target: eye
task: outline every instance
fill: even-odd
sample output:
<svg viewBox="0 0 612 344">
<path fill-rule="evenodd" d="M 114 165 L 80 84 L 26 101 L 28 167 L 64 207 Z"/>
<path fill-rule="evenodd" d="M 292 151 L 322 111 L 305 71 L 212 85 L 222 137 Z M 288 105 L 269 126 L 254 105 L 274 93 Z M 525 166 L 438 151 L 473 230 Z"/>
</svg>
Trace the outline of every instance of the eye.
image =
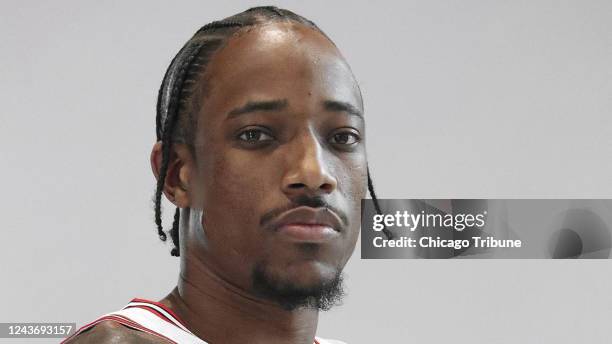
<svg viewBox="0 0 612 344">
<path fill-rule="evenodd" d="M 267 141 L 270 141 L 274 139 L 272 136 L 259 129 L 249 129 L 241 132 L 238 136 L 239 139 L 243 141 L 251 143 L 255 143 Z"/>
<path fill-rule="evenodd" d="M 350 146 L 357 144 L 360 140 L 360 136 L 355 133 L 350 131 L 343 131 L 345 132 L 340 132 L 333 135 L 331 139 L 332 143 L 334 144 Z"/>
</svg>

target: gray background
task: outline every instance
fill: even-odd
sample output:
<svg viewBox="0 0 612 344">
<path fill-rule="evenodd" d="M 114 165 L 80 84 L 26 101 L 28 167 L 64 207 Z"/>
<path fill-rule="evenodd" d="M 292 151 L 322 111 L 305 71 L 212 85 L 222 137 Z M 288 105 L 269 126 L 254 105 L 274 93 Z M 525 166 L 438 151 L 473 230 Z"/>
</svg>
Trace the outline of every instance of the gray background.
<svg viewBox="0 0 612 344">
<path fill-rule="evenodd" d="M 0 321 L 84 322 L 121 307 L 134 296 L 159 299 L 172 289 L 177 279 L 178 261 L 157 238 L 152 209 L 154 182 L 148 159 L 154 140 L 154 108 L 157 89 L 170 59 L 199 26 L 262 3 L 230 1 L 131 2 L 119 1 L 4 1 L 0 5 L 0 142 L 2 190 L 0 201 L 2 228 Z M 312 19 L 335 40 L 351 65 L 361 85 L 366 103 L 369 159 L 379 195 L 386 198 L 606 198 L 612 197 L 612 1 L 416 1 L 374 2 L 271 1 Z M 612 334 L 612 261 L 489 260 L 429 261 L 403 260 L 359 260 L 359 246 L 347 268 L 349 293 L 344 305 L 322 315 L 318 334 L 354 343 L 608 343 Z"/>
</svg>

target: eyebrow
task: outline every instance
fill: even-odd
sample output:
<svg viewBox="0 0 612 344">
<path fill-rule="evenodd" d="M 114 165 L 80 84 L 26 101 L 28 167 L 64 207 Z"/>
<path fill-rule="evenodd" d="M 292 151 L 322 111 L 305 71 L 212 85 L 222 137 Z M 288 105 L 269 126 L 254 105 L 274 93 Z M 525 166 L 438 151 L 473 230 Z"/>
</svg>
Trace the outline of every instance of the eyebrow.
<svg viewBox="0 0 612 344">
<path fill-rule="evenodd" d="M 285 109 L 288 107 L 288 103 L 287 99 L 274 99 L 276 100 L 256 101 L 249 101 L 244 105 L 231 110 L 228 114 L 228 119 L 236 117 L 244 114 L 262 111 L 280 111 Z M 349 102 L 345 102 L 333 100 L 326 100 L 322 102 L 323 106 L 327 111 L 340 112 L 345 112 L 352 115 L 363 118 L 362 112 L 356 107 Z"/>
<path fill-rule="evenodd" d="M 260 111 L 279 111 L 285 109 L 288 105 L 287 99 L 275 99 L 277 100 L 259 101 L 249 101 L 244 105 L 240 107 L 236 108 L 232 110 L 228 113 L 228 118 L 232 118 L 243 114 L 255 112 Z"/>
<path fill-rule="evenodd" d="M 358 108 L 354 106 L 350 103 L 346 102 L 331 100 L 325 100 L 323 103 L 324 108 L 329 111 L 340 111 L 363 118 L 363 114 Z"/>
</svg>

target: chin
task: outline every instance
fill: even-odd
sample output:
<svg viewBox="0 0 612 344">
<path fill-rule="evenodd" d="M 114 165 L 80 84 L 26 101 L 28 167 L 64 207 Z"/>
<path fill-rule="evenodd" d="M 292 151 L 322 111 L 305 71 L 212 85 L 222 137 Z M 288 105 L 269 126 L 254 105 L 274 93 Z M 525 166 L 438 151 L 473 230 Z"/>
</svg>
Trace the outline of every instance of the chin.
<svg viewBox="0 0 612 344">
<path fill-rule="evenodd" d="M 263 263 L 257 264 L 253 271 L 253 286 L 256 293 L 263 297 L 277 302 L 282 307 L 289 310 L 300 308 L 315 308 L 321 310 L 326 310 L 339 303 L 343 295 L 341 268 L 312 260 L 295 263 L 280 269 L 276 269 L 268 264 Z"/>
<path fill-rule="evenodd" d="M 287 281 L 297 286 L 301 286 L 305 288 L 313 288 L 328 283 L 336 278 L 340 271 L 338 267 L 317 261 L 311 260 L 313 261 L 305 261 L 294 264 L 288 267 L 282 272 L 279 279 Z"/>
</svg>

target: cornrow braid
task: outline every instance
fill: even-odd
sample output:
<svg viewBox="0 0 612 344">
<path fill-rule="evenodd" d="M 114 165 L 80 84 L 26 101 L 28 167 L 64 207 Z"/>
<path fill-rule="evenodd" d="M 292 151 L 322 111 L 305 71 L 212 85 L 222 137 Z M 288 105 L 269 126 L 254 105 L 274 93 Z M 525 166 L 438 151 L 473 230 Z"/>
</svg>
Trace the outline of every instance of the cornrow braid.
<svg viewBox="0 0 612 344">
<path fill-rule="evenodd" d="M 155 220 L 158 228 L 158 234 L 163 242 L 166 240 L 166 235 L 163 231 L 161 216 L 161 196 L 165 182 L 170 155 L 170 140 L 178 115 L 179 104 L 180 99 L 179 94 L 182 93 L 182 89 L 189 66 L 200 49 L 201 45 L 197 44 L 192 46 L 186 46 L 178 55 L 185 54 L 186 58 L 182 60 L 177 72 L 176 79 L 171 88 L 167 108 L 167 114 L 164 123 L 161 140 L 162 144 L 162 159 L 160 175 L 157 182 L 156 199 L 156 216 Z M 178 221 L 174 221 L 173 228 L 178 225 Z"/>
<path fill-rule="evenodd" d="M 214 21 L 203 26 L 189 39 L 172 60 L 165 74 L 158 93 L 156 112 L 156 137 L 162 148 L 162 159 L 154 199 L 155 221 L 159 238 L 163 241 L 167 241 L 167 235 L 162 226 L 162 217 L 161 200 L 168 170 L 169 161 L 171 156 L 171 147 L 173 143 L 182 143 L 187 145 L 195 156 L 193 144 L 199 109 L 198 95 L 194 94 L 196 83 L 205 83 L 207 80 L 201 80 L 205 70 L 212 57 L 227 41 L 234 34 L 239 30 L 247 26 L 252 26 L 275 21 L 292 21 L 314 28 L 335 45 L 333 41 L 311 21 L 290 11 L 272 6 L 253 7 L 245 11 L 219 21 Z M 180 220 L 180 208 L 176 207 L 172 226 L 169 232 L 174 246 L 171 251 L 171 256 L 180 256 L 179 226 Z M 368 171 L 368 188 L 374 202 L 377 212 L 381 212 Z M 390 232 L 384 228 L 385 234 L 390 238 Z"/>
<path fill-rule="evenodd" d="M 368 190 L 371 196 L 374 207 L 377 214 L 382 214 L 382 211 L 378 200 L 376 195 L 371 177 L 368 167 L 367 172 L 367 176 Z M 393 234 L 388 230 L 384 224 L 383 223 L 383 227 L 382 231 L 389 240 L 393 239 Z"/>
<path fill-rule="evenodd" d="M 179 239 L 179 226 L 180 214 L 180 210 L 177 206 L 175 213 L 172 228 L 170 232 L 174 247 L 171 251 L 171 255 L 174 256 L 180 256 Z"/>
<path fill-rule="evenodd" d="M 238 26 L 239 27 L 244 25 L 245 24 L 239 22 L 233 21 L 215 21 L 205 25 L 198 30 L 195 35 L 196 35 L 202 32 L 210 29 L 214 29 Z"/>
</svg>

